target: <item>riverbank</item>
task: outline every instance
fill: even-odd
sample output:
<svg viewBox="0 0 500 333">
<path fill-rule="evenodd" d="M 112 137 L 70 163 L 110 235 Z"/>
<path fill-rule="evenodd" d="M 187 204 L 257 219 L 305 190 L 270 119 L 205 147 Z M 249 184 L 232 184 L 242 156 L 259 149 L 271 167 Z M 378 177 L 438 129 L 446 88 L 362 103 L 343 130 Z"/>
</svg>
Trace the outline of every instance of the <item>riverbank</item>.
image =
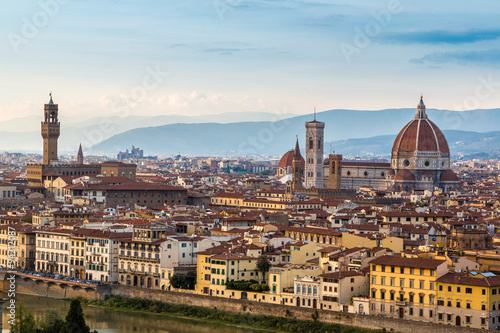
<svg viewBox="0 0 500 333">
<path fill-rule="evenodd" d="M 100 333 L 188 333 L 196 332 L 197 333 L 273 333 L 269 330 L 266 330 L 240 326 L 207 321 L 190 317 L 185 317 L 174 315 L 156 314 L 156 313 L 127 309 L 109 308 L 90 305 L 82 303 L 82 307 L 86 321 L 92 330 L 96 330 Z M 26 309 L 29 309 L 36 318 L 41 318 L 48 309 L 53 309 L 62 314 L 67 313 L 70 304 L 69 300 L 17 294 L 16 298 L 19 303 L 23 303 Z M 4 316 L 4 329 L 9 329 L 9 325 L 7 321 L 8 317 Z"/>
<path fill-rule="evenodd" d="M 326 323 L 317 321 L 318 316 L 317 312 L 312 314 L 312 318 L 308 321 L 291 318 L 286 318 L 260 315 L 233 313 L 210 308 L 180 304 L 172 304 L 159 301 L 150 300 L 135 298 L 129 298 L 118 296 L 114 296 L 104 300 L 96 300 L 82 299 L 82 302 L 89 305 L 114 309 L 131 310 L 135 312 L 143 312 L 161 314 L 168 316 L 178 316 L 186 318 L 195 318 L 210 322 L 228 323 L 232 325 L 269 330 L 288 332 L 307 333 L 311 332 L 320 333 L 376 333 L 385 332 L 385 329 L 381 330 L 371 330 L 331 323 Z"/>
</svg>

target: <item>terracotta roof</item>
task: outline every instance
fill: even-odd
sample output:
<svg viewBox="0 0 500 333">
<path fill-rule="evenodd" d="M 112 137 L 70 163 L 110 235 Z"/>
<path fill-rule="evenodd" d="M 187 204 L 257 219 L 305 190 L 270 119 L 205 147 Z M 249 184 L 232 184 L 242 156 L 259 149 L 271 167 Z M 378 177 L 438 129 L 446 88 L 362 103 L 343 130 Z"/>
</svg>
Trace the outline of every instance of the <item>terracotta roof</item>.
<svg viewBox="0 0 500 333">
<path fill-rule="evenodd" d="M 403 169 L 397 172 L 394 177 L 394 181 L 414 181 L 415 179 L 413 175 L 409 170 Z"/>
<path fill-rule="evenodd" d="M 466 285 L 481 286 L 489 287 L 490 286 L 500 286 L 500 276 L 485 277 L 478 275 L 474 277 L 468 276 L 468 273 L 450 272 L 437 279 L 437 282 L 446 283 Z"/>
<path fill-rule="evenodd" d="M 278 165 L 278 169 L 279 168 L 293 167 L 292 166 L 294 155 L 294 150 L 291 150 L 286 153 L 283 156 L 280 161 Z M 305 161 L 303 157 L 301 155 L 302 167 L 303 169 L 305 166 Z"/>
<path fill-rule="evenodd" d="M 362 276 L 362 274 L 356 271 L 337 271 L 335 272 L 321 274 L 320 277 L 331 278 L 335 278 L 339 279 L 348 277 L 357 276 Z"/>
<path fill-rule="evenodd" d="M 408 267 L 412 268 L 435 269 L 441 264 L 447 262 L 444 260 L 431 259 L 419 258 L 406 258 L 395 256 L 384 255 L 375 259 L 369 262 L 371 264 L 397 266 Z"/>
<path fill-rule="evenodd" d="M 446 170 L 441 174 L 440 179 L 442 181 L 459 181 L 458 177 L 457 176 L 454 172 L 450 170 Z"/>
<path fill-rule="evenodd" d="M 425 111 L 425 106 L 421 100 L 417 108 L 418 110 L 415 118 L 404 126 L 395 139 L 392 150 L 393 153 L 404 152 L 427 151 L 449 153 L 449 147 L 446 139 L 444 135 L 438 127 L 433 122 L 429 120 Z"/>
</svg>

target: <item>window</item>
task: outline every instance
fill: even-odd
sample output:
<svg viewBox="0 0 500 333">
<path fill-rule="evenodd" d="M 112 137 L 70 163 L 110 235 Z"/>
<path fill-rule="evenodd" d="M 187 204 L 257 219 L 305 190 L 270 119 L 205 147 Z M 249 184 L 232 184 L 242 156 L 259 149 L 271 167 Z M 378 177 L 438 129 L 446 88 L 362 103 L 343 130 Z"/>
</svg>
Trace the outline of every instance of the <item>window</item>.
<svg viewBox="0 0 500 333">
<path fill-rule="evenodd" d="M 466 308 L 469 309 L 471 308 L 471 303 L 469 302 L 466 303 Z"/>
<path fill-rule="evenodd" d="M 372 265 L 372 271 L 376 271 L 376 265 Z"/>
<path fill-rule="evenodd" d="M 492 289 L 492 295 L 496 295 L 497 294 L 497 290 L 496 289 Z"/>
<path fill-rule="evenodd" d="M 449 307 L 453 306 L 452 305 L 452 301 L 449 299 L 448 298 L 447 305 Z"/>
<path fill-rule="evenodd" d="M 409 315 L 413 315 L 413 308 L 409 308 Z"/>
<path fill-rule="evenodd" d="M 372 284 L 376 284 L 376 276 L 372 276 L 371 284 L 372 282 Z"/>
<path fill-rule="evenodd" d="M 402 266 L 400 269 L 400 274 L 404 274 L 404 269 Z"/>
<path fill-rule="evenodd" d="M 430 290 L 434 290 L 434 282 L 430 282 L 429 288 Z"/>
<path fill-rule="evenodd" d="M 443 320 L 443 313 L 438 313 L 438 320 Z"/>
<path fill-rule="evenodd" d="M 424 269 L 420 269 L 420 275 L 423 276 L 424 274 Z"/>
<path fill-rule="evenodd" d="M 384 272 L 385 272 L 385 266 L 381 266 L 381 271 Z"/>
<path fill-rule="evenodd" d="M 422 317 L 423 317 L 424 313 L 423 309 L 419 309 L 419 316 Z"/>
<path fill-rule="evenodd" d="M 410 275 L 413 275 L 414 273 L 414 269 L 412 268 L 410 268 Z"/>
<path fill-rule="evenodd" d="M 419 285 L 420 289 L 424 289 L 424 281 L 420 280 L 419 283 Z"/>
<path fill-rule="evenodd" d="M 409 283 L 410 281 L 409 286 L 410 288 L 414 288 L 414 280 L 410 280 Z"/>
<path fill-rule="evenodd" d="M 404 279 L 400 279 L 400 287 L 404 287 Z"/>
<path fill-rule="evenodd" d="M 381 291 L 381 297 L 379 298 L 384 299 L 385 299 L 385 292 L 383 291 Z"/>
<path fill-rule="evenodd" d="M 439 291 L 443 291 L 443 286 L 441 285 L 439 285 L 439 289 L 438 287 Z"/>
<path fill-rule="evenodd" d="M 381 285 L 385 285 L 385 277 L 381 277 Z"/>
<path fill-rule="evenodd" d="M 395 278 L 390 278 L 390 286 L 395 286 Z"/>
<path fill-rule="evenodd" d="M 419 297 L 419 303 L 422 304 L 424 303 L 424 297 L 425 296 L 421 295 Z"/>
<path fill-rule="evenodd" d="M 461 307 L 461 302 L 457 300 L 456 303 L 456 307 L 459 308 Z"/>
<path fill-rule="evenodd" d="M 450 286 L 447 287 L 448 292 L 451 292 L 452 291 L 452 287 Z"/>
<path fill-rule="evenodd" d="M 485 311 L 486 309 L 486 305 L 484 304 L 481 305 L 481 310 Z"/>
<path fill-rule="evenodd" d="M 482 289 L 482 295 L 486 295 L 486 289 Z"/>
<path fill-rule="evenodd" d="M 461 291 L 461 287 L 457 287 L 456 290 L 457 288 L 457 293 L 460 293 Z"/>
<path fill-rule="evenodd" d="M 395 273 L 395 267 L 391 266 L 391 273 Z"/>
</svg>

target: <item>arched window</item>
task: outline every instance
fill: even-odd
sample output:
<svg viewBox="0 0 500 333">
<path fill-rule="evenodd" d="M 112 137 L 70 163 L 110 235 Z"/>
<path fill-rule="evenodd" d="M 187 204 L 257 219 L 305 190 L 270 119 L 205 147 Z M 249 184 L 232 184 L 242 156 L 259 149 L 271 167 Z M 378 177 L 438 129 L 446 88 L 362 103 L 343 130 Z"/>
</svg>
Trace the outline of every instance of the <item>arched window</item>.
<svg viewBox="0 0 500 333">
<path fill-rule="evenodd" d="M 313 149 L 314 144 L 313 141 L 312 137 L 310 137 L 309 140 L 309 149 Z"/>
</svg>

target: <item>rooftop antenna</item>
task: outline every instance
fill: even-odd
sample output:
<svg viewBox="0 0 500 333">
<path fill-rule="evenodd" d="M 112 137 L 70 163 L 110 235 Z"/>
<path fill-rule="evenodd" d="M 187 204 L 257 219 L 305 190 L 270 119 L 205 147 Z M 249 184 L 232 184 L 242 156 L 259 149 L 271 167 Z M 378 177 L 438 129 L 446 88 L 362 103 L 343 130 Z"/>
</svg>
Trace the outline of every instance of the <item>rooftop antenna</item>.
<svg viewBox="0 0 500 333">
<path fill-rule="evenodd" d="M 316 121 L 316 107 L 314 107 L 314 121 Z"/>
</svg>

